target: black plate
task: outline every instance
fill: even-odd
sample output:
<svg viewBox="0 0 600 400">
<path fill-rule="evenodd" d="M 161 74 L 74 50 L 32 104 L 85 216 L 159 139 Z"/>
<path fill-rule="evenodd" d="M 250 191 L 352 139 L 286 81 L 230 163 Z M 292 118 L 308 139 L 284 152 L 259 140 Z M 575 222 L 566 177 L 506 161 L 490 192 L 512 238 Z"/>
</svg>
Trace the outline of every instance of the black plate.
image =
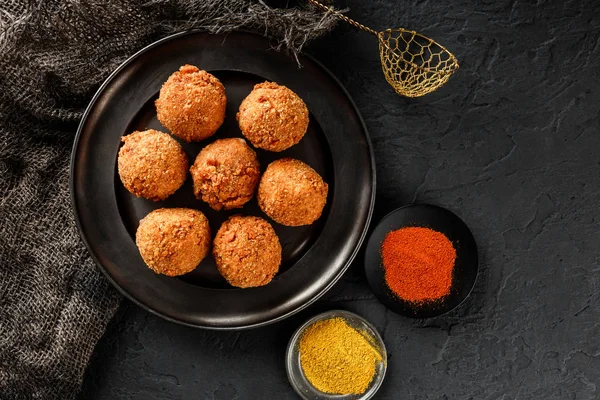
<svg viewBox="0 0 600 400">
<path fill-rule="evenodd" d="M 375 171 L 370 143 L 363 121 L 348 94 L 334 77 L 312 58 L 301 56 L 302 69 L 298 68 L 294 60 L 283 54 L 272 50 L 268 41 L 261 36 L 240 32 L 225 36 L 194 32 L 187 32 L 163 39 L 138 52 L 115 71 L 101 87 L 88 108 L 78 130 L 71 161 L 71 185 L 73 206 L 80 233 L 93 257 L 109 279 L 122 293 L 141 306 L 169 320 L 192 326 L 219 329 L 235 329 L 259 326 L 285 318 L 312 303 L 339 279 L 355 255 L 363 239 L 370 220 L 374 201 Z M 157 203 L 135 197 L 124 189 L 116 172 L 116 161 L 121 137 L 137 129 L 153 128 L 168 132 L 157 120 L 153 103 L 163 82 L 182 65 L 188 62 L 216 75 L 225 86 L 228 100 L 226 122 L 212 138 L 200 143 L 182 144 L 192 164 L 202 147 L 221 137 L 242 137 L 234 117 L 240 104 L 256 83 L 269 80 L 288 86 L 306 102 L 310 112 L 310 124 L 304 140 L 280 154 L 257 150 L 262 171 L 273 160 L 284 157 L 296 157 L 312 166 L 329 184 L 328 204 L 319 220 L 311 226 L 292 228 L 276 224 L 263 215 L 254 199 L 239 210 L 216 212 L 194 197 L 190 177 L 179 191 L 164 201 Z M 153 210 L 162 207 L 189 207 L 199 209 L 207 215 L 214 235 L 222 222 L 232 214 L 258 215 L 272 222 L 283 246 L 283 262 L 279 273 L 268 286 L 249 289 L 237 289 L 227 285 L 216 269 L 212 256 L 207 257 L 193 272 L 177 278 L 155 275 L 143 262 L 133 241 L 139 220 Z"/>
<path fill-rule="evenodd" d="M 366 248 L 365 261 L 366 276 L 370 286 L 377 297 L 386 307 L 399 314 L 415 318 L 428 318 L 437 316 L 447 313 L 462 303 L 470 293 L 475 283 L 478 271 L 478 254 L 475 239 L 467 226 L 458 216 L 447 210 L 437 206 L 421 204 L 415 204 L 402 207 L 390 213 L 381 220 L 371 235 Z M 413 226 L 430 228 L 446 235 L 453 244 L 456 250 L 456 255 L 451 292 L 442 302 L 432 303 L 417 307 L 409 302 L 403 301 L 390 290 L 385 281 L 380 250 L 381 244 L 390 231 Z"/>
</svg>

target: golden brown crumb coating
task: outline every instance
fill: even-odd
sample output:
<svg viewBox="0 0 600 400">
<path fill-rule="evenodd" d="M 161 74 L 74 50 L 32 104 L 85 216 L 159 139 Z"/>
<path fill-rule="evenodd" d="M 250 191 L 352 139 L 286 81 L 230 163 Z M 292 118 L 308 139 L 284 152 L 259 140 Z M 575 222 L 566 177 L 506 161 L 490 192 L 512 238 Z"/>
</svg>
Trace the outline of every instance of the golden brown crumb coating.
<svg viewBox="0 0 600 400">
<path fill-rule="evenodd" d="M 124 144 L 121 148 L 118 155 L 118 172 L 121 180 L 126 189 L 137 196 L 156 201 L 165 199 L 182 186 L 187 176 L 188 162 L 187 156 L 179 143 L 166 133 L 152 130 L 136 131 L 126 136 L 121 139 Z"/>
<path fill-rule="evenodd" d="M 220 81 L 213 75 L 192 65 L 184 65 L 176 72 L 171 75 L 161 88 L 159 97 L 155 103 L 158 119 L 172 134 L 188 142 L 203 140 L 213 135 L 222 124 L 225 118 L 226 96 L 224 87 Z"/>
<path fill-rule="evenodd" d="M 300 97 L 290 89 L 273 82 L 264 82 L 254 86 L 253 90 L 242 102 L 236 117 L 243 134 L 255 147 L 276 152 L 282 151 L 298 143 L 303 137 L 306 132 L 309 122 L 309 116 L 307 107 Z"/>
<path fill-rule="evenodd" d="M 298 226 L 311 224 L 320 217 L 327 200 L 328 186 L 319 174 L 308 165 L 296 159 L 284 158 L 273 162 L 269 164 L 260 181 L 257 197 L 259 205 L 263 212 L 275 221 L 285 226 Z"/>
<path fill-rule="evenodd" d="M 240 138 L 228 138 L 218 140 L 204 148 L 198 155 L 190 170 L 193 179 L 195 196 L 210 205 L 214 210 L 240 208 L 253 197 L 260 175 L 259 163 L 255 152 Z"/>
<path fill-rule="evenodd" d="M 244 288 L 262 286 L 270 282 L 278 271 L 281 261 L 282 248 L 275 232 L 271 225 L 262 218 L 251 216 L 238 216 L 233 216 L 223 223 L 218 231 L 214 240 L 213 253 L 217 267 L 222 276 L 233 286 Z"/>
<path fill-rule="evenodd" d="M 161 208 L 153 211 L 140 221 L 136 234 L 136 244 L 145 263 L 157 273 L 172 276 L 180 275 L 193 271 L 209 252 L 211 235 L 208 221 L 202 212 L 193 209 L 181 208 Z"/>
</svg>

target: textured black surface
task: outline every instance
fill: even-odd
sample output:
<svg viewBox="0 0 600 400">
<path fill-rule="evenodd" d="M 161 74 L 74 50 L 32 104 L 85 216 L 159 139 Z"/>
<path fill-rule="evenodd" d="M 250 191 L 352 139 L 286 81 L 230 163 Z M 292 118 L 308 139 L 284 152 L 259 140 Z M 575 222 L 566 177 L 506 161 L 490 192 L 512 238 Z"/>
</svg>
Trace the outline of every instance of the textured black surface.
<svg viewBox="0 0 600 400">
<path fill-rule="evenodd" d="M 373 141 L 377 163 L 378 187 L 375 222 L 392 209 L 413 201 L 439 204 L 457 213 L 470 227 L 480 248 L 480 273 L 473 296 L 450 316 L 426 321 L 410 320 L 386 311 L 375 299 L 365 283 L 361 259 L 320 302 L 296 316 L 270 327 L 239 333 L 206 332 L 166 323 L 125 301 L 98 348 L 86 378 L 81 399 L 292 399 L 296 396 L 287 383 L 284 368 L 285 345 L 293 330 L 305 319 L 322 310 L 339 306 L 367 317 L 382 333 L 391 357 L 387 376 L 377 399 L 462 399 L 509 400 L 599 399 L 600 395 L 600 234 L 596 213 L 600 199 L 600 16 L 600 3 L 593 1 L 496 1 L 474 2 L 405 1 L 352 1 L 347 2 L 353 16 L 372 27 L 407 26 L 440 40 L 456 54 L 462 67 L 442 90 L 418 100 L 400 99 L 387 85 L 379 69 L 378 55 L 373 37 L 342 26 L 309 50 L 343 81 L 362 112 Z"/>
</svg>

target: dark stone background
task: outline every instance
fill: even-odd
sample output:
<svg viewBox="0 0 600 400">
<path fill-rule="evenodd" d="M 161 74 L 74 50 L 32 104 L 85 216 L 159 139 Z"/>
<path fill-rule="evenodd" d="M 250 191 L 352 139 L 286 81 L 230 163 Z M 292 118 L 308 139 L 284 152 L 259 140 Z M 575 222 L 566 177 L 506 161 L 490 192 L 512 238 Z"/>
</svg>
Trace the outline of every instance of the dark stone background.
<svg viewBox="0 0 600 400">
<path fill-rule="evenodd" d="M 125 300 L 97 349 L 86 376 L 81 399 L 292 399 L 297 397 L 287 382 L 284 367 L 285 346 L 296 326 L 323 309 L 344 308 L 368 317 L 384 336 L 390 358 L 387 377 L 376 399 L 600 399 L 600 236 L 596 212 L 600 199 L 600 1 L 520 1 L 516 0 L 456 1 L 348 1 L 350 15 L 375 28 L 402 26 L 419 30 L 448 46 L 461 61 L 461 68 L 444 88 L 417 101 L 401 98 L 387 85 L 380 70 L 375 39 L 343 25 L 308 49 L 345 84 L 363 115 L 372 138 L 377 164 L 377 199 L 374 223 L 393 208 L 412 202 L 435 203 L 456 212 L 471 228 L 479 244 L 481 269 L 474 293 L 462 307 L 448 317 L 422 321 L 406 319 L 387 311 L 371 294 L 363 276 L 361 255 L 344 278 L 324 298 L 304 312 L 272 326 L 243 332 L 213 332 L 192 329 L 165 322 Z"/>
</svg>

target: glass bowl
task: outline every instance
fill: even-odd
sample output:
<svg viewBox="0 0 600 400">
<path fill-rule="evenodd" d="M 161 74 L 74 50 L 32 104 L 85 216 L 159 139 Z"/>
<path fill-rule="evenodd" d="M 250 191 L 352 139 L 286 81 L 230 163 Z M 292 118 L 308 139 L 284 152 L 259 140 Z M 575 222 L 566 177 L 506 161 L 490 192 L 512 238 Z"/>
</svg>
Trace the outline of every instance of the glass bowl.
<svg viewBox="0 0 600 400">
<path fill-rule="evenodd" d="M 323 400 L 327 399 L 344 400 L 360 400 L 371 399 L 380 387 L 384 379 L 387 365 L 387 355 L 384 343 L 377 331 L 370 323 L 363 318 L 353 313 L 342 310 L 332 310 L 317 315 L 306 322 L 296 330 L 288 345 L 286 356 L 286 365 L 287 375 L 291 385 L 302 399 L 309 400 Z M 324 393 L 318 390 L 311 385 L 304 375 L 300 362 L 300 358 L 298 342 L 305 329 L 314 323 L 319 321 L 331 319 L 331 318 L 342 317 L 351 327 L 361 330 L 371 336 L 374 344 L 378 349 L 383 359 L 377 364 L 375 375 L 365 392 L 360 395 L 351 394 L 347 395 L 336 395 Z"/>
</svg>

